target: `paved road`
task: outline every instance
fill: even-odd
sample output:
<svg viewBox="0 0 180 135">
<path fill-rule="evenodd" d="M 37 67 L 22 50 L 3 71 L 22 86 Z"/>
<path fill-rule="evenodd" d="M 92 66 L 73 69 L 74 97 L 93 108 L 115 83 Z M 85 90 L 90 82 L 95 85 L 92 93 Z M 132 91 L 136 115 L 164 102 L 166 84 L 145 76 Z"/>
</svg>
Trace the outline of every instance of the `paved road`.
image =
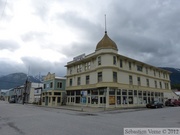
<svg viewBox="0 0 180 135">
<path fill-rule="evenodd" d="M 161 109 L 141 109 L 119 110 L 100 112 L 96 112 L 92 113 L 75 111 L 69 110 L 49 108 L 35 106 L 31 105 L 11 104 L 6 102 L 0 101 L 0 135 L 123 135 L 123 128 L 136 127 L 140 128 L 143 127 L 152 127 L 150 128 L 159 127 L 180 127 L 180 107 L 168 107 Z"/>
</svg>

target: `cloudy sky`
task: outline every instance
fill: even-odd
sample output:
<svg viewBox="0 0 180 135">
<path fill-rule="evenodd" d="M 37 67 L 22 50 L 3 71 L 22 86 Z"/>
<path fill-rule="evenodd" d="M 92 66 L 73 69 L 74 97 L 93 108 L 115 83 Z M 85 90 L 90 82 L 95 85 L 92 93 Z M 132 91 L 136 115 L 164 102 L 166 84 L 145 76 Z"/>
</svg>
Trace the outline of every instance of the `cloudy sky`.
<svg viewBox="0 0 180 135">
<path fill-rule="evenodd" d="M 109 37 L 117 44 L 119 50 L 119 54 L 156 66 L 161 67 L 161 66 L 168 67 L 180 68 L 180 1 L 178 0 L 0 0 L 0 75 L 6 75 L 11 73 L 20 72 L 28 73 L 28 68 L 30 75 L 36 75 L 40 74 L 45 75 L 49 72 L 55 73 L 59 76 L 64 76 L 66 73 L 66 69 L 64 66 L 76 56 L 84 53 L 87 54 L 94 52 L 97 44 L 104 35 L 104 16 L 106 13 L 107 21 L 107 29 Z"/>
</svg>

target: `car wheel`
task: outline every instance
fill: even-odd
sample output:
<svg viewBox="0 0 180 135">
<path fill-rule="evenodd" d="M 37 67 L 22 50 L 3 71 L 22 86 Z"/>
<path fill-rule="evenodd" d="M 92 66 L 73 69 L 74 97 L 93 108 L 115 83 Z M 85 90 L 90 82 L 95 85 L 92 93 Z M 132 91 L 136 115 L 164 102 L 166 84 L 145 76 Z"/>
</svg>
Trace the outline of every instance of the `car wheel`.
<svg viewBox="0 0 180 135">
<path fill-rule="evenodd" d="M 159 106 L 155 106 L 156 110 L 158 107 Z"/>
<path fill-rule="evenodd" d="M 162 108 L 165 106 L 161 105 L 161 109 Z"/>
</svg>

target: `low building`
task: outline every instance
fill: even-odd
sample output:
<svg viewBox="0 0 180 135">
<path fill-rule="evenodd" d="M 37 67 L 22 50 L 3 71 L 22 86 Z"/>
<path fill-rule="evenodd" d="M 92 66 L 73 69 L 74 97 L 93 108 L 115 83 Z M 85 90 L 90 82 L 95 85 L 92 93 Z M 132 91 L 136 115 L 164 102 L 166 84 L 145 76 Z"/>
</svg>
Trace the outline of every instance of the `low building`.
<svg viewBox="0 0 180 135">
<path fill-rule="evenodd" d="M 30 86 L 28 90 L 29 92 L 29 98 L 28 102 L 31 103 L 35 103 L 39 102 L 41 93 L 41 90 L 37 90 L 40 88 L 42 89 L 43 85 L 43 83 L 38 83 L 30 82 L 29 86 Z"/>
<path fill-rule="evenodd" d="M 44 87 L 38 87 L 34 89 L 34 103 L 42 104 L 41 103 L 41 96 L 43 88 Z"/>
<path fill-rule="evenodd" d="M 148 103 L 155 100 L 159 101 L 164 102 L 164 93 L 171 93 L 170 78 L 170 72 L 156 67 L 134 59 L 118 54 L 118 49 L 116 43 L 109 38 L 109 37 L 106 31 L 104 36 L 96 46 L 95 52 L 88 55 L 83 54 L 73 58 L 73 60 L 67 63 L 67 76 L 66 74 L 67 81 L 66 85 L 67 99 L 67 105 L 80 105 L 98 107 L 127 107 L 144 106 Z"/>
<path fill-rule="evenodd" d="M 59 77 L 55 76 L 55 73 L 51 74 L 52 73 L 48 73 L 47 76 L 44 77 L 43 87 L 42 96 L 42 105 L 45 106 L 59 106 L 65 104 L 66 98 L 66 93 L 65 89 L 66 85 L 66 78 L 62 77 Z"/>
</svg>

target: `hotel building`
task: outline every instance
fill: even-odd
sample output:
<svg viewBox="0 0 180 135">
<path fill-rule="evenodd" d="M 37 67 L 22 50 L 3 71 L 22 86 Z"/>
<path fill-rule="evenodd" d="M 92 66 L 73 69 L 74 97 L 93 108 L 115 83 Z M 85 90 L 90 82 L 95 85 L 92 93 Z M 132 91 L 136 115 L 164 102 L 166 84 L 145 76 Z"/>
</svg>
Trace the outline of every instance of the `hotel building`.
<svg viewBox="0 0 180 135">
<path fill-rule="evenodd" d="M 137 107 L 144 106 L 148 103 L 156 100 L 164 102 L 164 93 L 171 93 L 170 82 L 170 72 L 156 67 L 122 55 L 118 54 L 118 49 L 116 43 L 109 38 L 107 33 L 105 30 L 105 34 L 96 47 L 95 52 L 88 55 L 83 54 L 74 58 L 73 60 L 67 63 L 67 73 L 66 77 L 67 79 L 66 83 L 67 101 L 66 105 L 80 105 L 98 107 Z"/>
</svg>

